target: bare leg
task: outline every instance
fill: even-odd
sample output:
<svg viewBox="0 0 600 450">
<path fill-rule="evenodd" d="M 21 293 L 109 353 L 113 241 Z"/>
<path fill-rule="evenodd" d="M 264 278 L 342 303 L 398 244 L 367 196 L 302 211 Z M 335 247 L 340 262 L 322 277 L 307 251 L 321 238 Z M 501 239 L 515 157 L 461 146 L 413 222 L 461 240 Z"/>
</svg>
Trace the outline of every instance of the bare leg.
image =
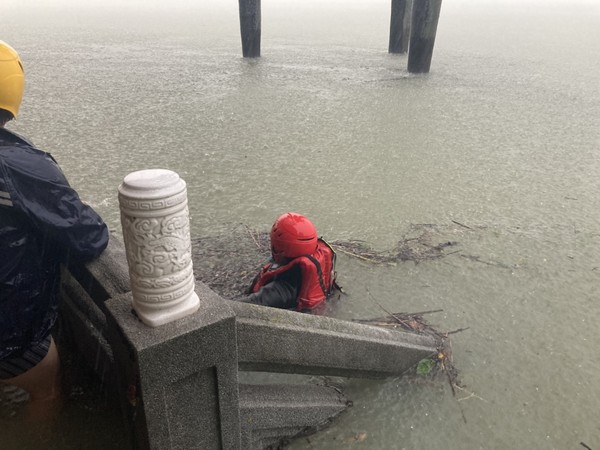
<svg viewBox="0 0 600 450">
<path fill-rule="evenodd" d="M 30 396 L 30 400 L 26 410 L 26 419 L 33 422 L 49 420 L 54 418 L 58 413 L 62 404 L 60 374 L 60 361 L 55 343 L 52 338 L 48 353 L 38 364 L 26 372 L 10 379 L 0 380 L 0 382 L 14 385 L 23 389 L 28 392 Z"/>
</svg>

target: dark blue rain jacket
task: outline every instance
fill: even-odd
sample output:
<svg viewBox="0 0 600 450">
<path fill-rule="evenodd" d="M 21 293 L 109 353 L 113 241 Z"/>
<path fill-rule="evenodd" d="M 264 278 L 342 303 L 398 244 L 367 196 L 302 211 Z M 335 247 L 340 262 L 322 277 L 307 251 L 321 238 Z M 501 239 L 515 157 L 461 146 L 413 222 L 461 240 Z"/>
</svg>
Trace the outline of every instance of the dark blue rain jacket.
<svg viewBox="0 0 600 450">
<path fill-rule="evenodd" d="M 31 346 L 47 336 L 57 316 L 60 263 L 90 260 L 97 256 L 106 248 L 108 241 L 108 230 L 102 220 L 92 208 L 82 203 L 77 193 L 72 189 L 58 165 L 51 155 L 35 148 L 23 138 L 0 127 L 0 360 L 10 357 L 17 357 Z"/>
</svg>

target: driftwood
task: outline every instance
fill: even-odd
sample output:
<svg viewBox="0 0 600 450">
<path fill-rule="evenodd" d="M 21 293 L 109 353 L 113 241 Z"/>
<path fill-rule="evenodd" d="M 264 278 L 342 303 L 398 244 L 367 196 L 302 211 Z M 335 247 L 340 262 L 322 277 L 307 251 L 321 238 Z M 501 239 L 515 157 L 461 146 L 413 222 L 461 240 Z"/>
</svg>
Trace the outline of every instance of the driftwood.
<svg viewBox="0 0 600 450">
<path fill-rule="evenodd" d="M 431 235 L 426 231 L 424 231 L 416 237 L 404 238 L 399 241 L 393 249 L 381 251 L 376 251 L 367 246 L 363 241 L 354 240 L 344 241 L 338 240 L 330 242 L 335 251 L 368 262 L 378 264 L 392 264 L 410 261 L 417 264 L 423 261 L 437 259 L 453 253 L 446 250 L 459 244 L 453 241 L 445 241 L 438 243 L 431 242 Z"/>
<path fill-rule="evenodd" d="M 422 364 L 426 369 L 424 373 L 419 370 L 422 363 L 429 362 L 425 360 L 403 375 L 404 378 L 418 379 L 424 377 L 429 380 L 446 380 L 450 386 L 453 396 L 457 397 L 457 391 L 465 392 L 465 396 L 456 400 L 460 402 L 471 398 L 476 398 L 483 401 L 487 401 L 468 390 L 459 380 L 459 372 L 453 362 L 451 341 L 449 336 L 469 329 L 463 328 L 446 332 L 439 331 L 429 324 L 423 315 L 440 312 L 443 310 L 434 310 L 411 313 L 398 312 L 393 314 L 385 310 L 389 315 L 379 318 L 354 321 L 381 327 L 396 329 L 435 336 L 440 343 L 437 354 L 432 357 L 429 364 Z M 463 422 L 468 422 L 463 410 L 459 403 L 459 407 Z"/>
<path fill-rule="evenodd" d="M 453 363 L 451 342 L 448 336 L 464 331 L 469 328 L 463 328 L 446 332 L 439 331 L 431 325 L 424 317 L 424 315 L 443 311 L 440 309 L 411 313 L 406 313 L 402 312 L 390 313 L 387 316 L 373 319 L 365 319 L 353 320 L 356 322 L 368 324 L 376 326 L 413 332 L 423 334 L 435 336 L 441 344 L 440 345 L 437 353 L 433 359 L 435 363 L 434 369 L 428 375 L 432 378 L 441 374 L 447 377 L 454 395 L 456 395 L 456 386 L 462 386 L 458 379 L 458 372 Z"/>
</svg>

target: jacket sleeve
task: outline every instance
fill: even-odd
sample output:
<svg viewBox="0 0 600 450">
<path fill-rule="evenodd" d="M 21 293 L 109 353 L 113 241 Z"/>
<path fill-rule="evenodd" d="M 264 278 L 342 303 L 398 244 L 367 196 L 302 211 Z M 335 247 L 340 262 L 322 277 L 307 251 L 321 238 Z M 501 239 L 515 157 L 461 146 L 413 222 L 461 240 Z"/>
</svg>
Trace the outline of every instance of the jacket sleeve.
<svg viewBox="0 0 600 450">
<path fill-rule="evenodd" d="M 294 267 L 293 269 L 277 277 L 276 279 L 262 287 L 258 292 L 250 294 L 238 301 L 249 303 L 260 305 L 288 309 L 295 309 L 297 305 L 297 298 L 302 281 L 299 267 Z"/>
<path fill-rule="evenodd" d="M 76 191 L 72 189 L 58 165 L 49 155 L 42 152 L 32 152 L 24 151 L 19 157 L 19 163 L 7 166 L 12 191 L 13 204 L 22 211 L 44 238 L 53 239 L 65 249 L 65 258 L 87 261 L 96 257 L 105 249 L 108 243 L 108 229 L 100 217 L 92 208 L 81 201 Z"/>
<path fill-rule="evenodd" d="M 283 281 L 274 281 L 262 287 L 259 291 L 239 300 L 245 303 L 250 303 L 265 306 L 288 309 L 293 309 L 296 305 L 297 290 L 290 283 Z"/>
</svg>

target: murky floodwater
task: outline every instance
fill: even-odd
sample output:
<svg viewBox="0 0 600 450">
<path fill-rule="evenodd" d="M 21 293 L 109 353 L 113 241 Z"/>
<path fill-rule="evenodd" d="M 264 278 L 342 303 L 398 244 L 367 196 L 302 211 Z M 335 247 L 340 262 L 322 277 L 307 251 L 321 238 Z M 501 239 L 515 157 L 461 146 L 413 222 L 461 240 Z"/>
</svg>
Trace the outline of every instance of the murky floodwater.
<svg viewBox="0 0 600 450">
<path fill-rule="evenodd" d="M 454 357 L 467 390 L 453 398 L 448 385 L 415 385 L 399 380 L 378 381 L 348 380 L 345 391 L 355 405 L 326 431 L 292 445 L 293 449 L 371 448 L 376 449 L 559 449 L 600 446 L 600 364 L 595 344 L 599 341 L 600 221 L 600 8 L 596 2 L 540 2 L 444 0 L 431 72 L 428 76 L 408 76 L 405 56 L 388 55 L 389 0 L 263 2 L 263 58 L 242 60 L 236 2 L 168 2 L 171 9 L 153 2 L 129 1 L 120 10 L 107 4 L 63 7 L 40 6 L 31 1 L 4 0 L 0 23 L 1 37 L 21 51 L 29 84 L 19 121 L 11 126 L 54 154 L 77 189 L 115 229 L 119 229 L 116 188 L 127 172 L 157 166 L 177 171 L 187 182 L 194 235 L 226 232 L 239 223 L 265 229 L 281 211 L 295 210 L 310 215 L 325 238 L 360 239 L 380 248 L 390 247 L 416 224 L 427 224 L 433 239 L 458 241 L 458 252 L 436 261 L 380 267 L 342 257 L 338 272 L 350 297 L 334 312 L 342 318 L 383 316 L 374 299 L 390 311 L 418 311 L 441 308 L 445 311 L 430 318 L 440 329 L 470 328 L 453 338 Z M 102 444 L 111 420 L 97 413 L 87 449 Z M 70 421 L 75 436 L 83 420 Z"/>
</svg>

